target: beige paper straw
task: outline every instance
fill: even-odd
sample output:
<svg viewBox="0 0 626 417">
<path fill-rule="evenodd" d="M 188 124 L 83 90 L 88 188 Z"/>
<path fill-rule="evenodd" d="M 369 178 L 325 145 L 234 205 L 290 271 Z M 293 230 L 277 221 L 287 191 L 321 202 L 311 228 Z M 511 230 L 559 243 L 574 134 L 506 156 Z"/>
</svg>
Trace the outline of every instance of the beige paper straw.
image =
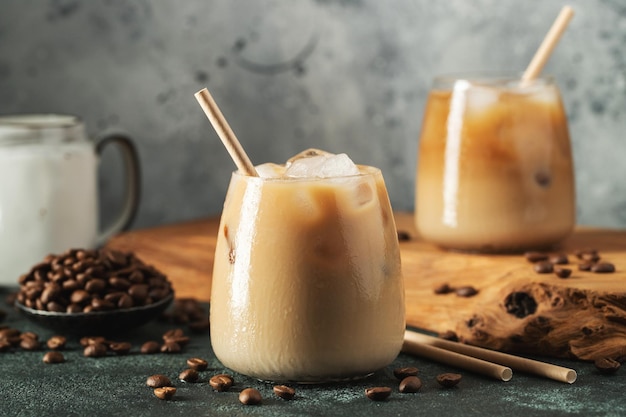
<svg viewBox="0 0 626 417">
<path fill-rule="evenodd" d="M 534 79 L 539 75 L 550 56 L 553 50 L 574 14 L 573 9 L 569 6 L 564 6 L 554 22 L 528 66 L 522 77 L 523 82 L 529 81 Z"/>
<path fill-rule="evenodd" d="M 226 148 L 231 157 L 240 171 L 247 176 L 258 176 L 257 172 L 243 148 L 208 90 L 205 87 L 194 95 Z"/>
<path fill-rule="evenodd" d="M 507 366 L 511 368 L 515 371 L 530 373 L 552 379 L 558 381 L 572 384 L 577 378 L 577 374 L 575 370 L 551 364 L 529 359 L 475 346 L 450 341 L 407 330 L 405 333 L 405 343 L 408 340 L 416 344 L 422 344 L 447 350 Z"/>
<path fill-rule="evenodd" d="M 481 374 L 503 381 L 509 381 L 513 376 L 512 370 L 508 367 L 497 364 L 444 349 L 415 341 L 412 337 L 405 334 L 404 344 L 402 348 L 403 352 L 423 357 L 463 369 Z"/>
</svg>

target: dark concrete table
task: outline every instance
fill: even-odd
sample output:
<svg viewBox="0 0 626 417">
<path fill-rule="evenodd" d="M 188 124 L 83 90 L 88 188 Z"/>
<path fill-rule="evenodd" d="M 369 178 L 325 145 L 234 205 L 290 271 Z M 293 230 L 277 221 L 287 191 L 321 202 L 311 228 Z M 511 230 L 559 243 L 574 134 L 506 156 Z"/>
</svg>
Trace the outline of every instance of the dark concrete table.
<svg viewBox="0 0 626 417">
<path fill-rule="evenodd" d="M 148 340 L 160 340 L 163 333 L 170 329 L 185 326 L 155 321 L 114 340 L 133 342 L 133 348 L 128 355 L 99 358 L 84 357 L 77 337 L 71 338 L 64 353 L 67 361 L 62 364 L 45 364 L 41 361 L 46 350 L 28 351 L 17 349 L 0 354 L 0 416 L 105 416 L 121 415 L 136 416 L 197 416 L 214 415 L 237 416 L 251 415 L 268 416 L 487 416 L 505 415 L 510 416 L 626 416 L 626 368 L 610 376 L 600 375 L 592 364 L 562 360 L 549 361 L 578 370 L 578 380 L 572 385 L 517 373 L 510 382 L 501 382 L 402 353 L 389 367 L 362 381 L 332 385 L 295 385 L 297 392 L 295 400 L 284 401 L 273 394 L 271 385 L 234 373 L 235 384 L 229 392 L 215 393 L 207 383 L 211 375 L 229 371 L 222 366 L 212 353 L 209 336 L 189 334 L 192 340 L 181 353 L 145 355 L 139 353 L 139 345 Z M 391 370 L 401 366 L 417 366 L 424 386 L 418 394 L 400 394 Z M 24 331 L 34 331 L 44 340 L 55 333 L 29 322 L 5 303 L 6 293 L 0 293 L 0 308 L 9 313 L 3 324 Z M 170 377 L 178 390 L 172 401 L 158 400 L 145 383 L 147 376 L 160 372 Z M 201 357 L 209 361 L 209 369 L 202 372 L 199 383 L 184 383 L 177 380 L 179 373 L 186 368 L 186 358 Z M 245 387 L 255 387 L 263 394 L 263 403 L 258 406 L 244 406 L 238 400 L 238 392 Z M 365 397 L 364 388 L 383 385 L 393 387 L 393 393 L 386 402 L 373 402 Z M 458 372 L 464 374 L 461 383 L 453 389 L 443 389 L 435 381 L 436 375 L 444 372 Z"/>
</svg>

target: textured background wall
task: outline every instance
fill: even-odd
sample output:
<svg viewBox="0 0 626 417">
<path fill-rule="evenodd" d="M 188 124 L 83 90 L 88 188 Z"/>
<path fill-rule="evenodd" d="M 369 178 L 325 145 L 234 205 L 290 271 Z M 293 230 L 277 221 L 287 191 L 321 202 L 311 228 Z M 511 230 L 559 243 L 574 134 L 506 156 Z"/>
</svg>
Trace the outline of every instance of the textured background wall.
<svg viewBox="0 0 626 417">
<path fill-rule="evenodd" d="M 417 143 L 425 100 L 431 78 L 437 73 L 473 70 L 523 70 L 560 9 L 561 1 L 461 0 L 434 1 L 426 0 L 303 0 L 299 1 L 197 0 L 173 1 L 74 0 L 42 1 L 2 0 L 0 7 L 0 113 L 65 112 L 83 116 L 93 136 L 116 130 L 126 131 L 137 141 L 143 166 L 143 197 L 135 228 L 219 214 L 233 164 L 192 95 L 207 85 L 254 162 L 280 161 L 310 146 L 350 154 L 355 161 L 382 167 L 394 208 L 412 210 Z M 558 79 L 569 116 L 575 158 L 580 223 L 626 228 L 626 141 L 623 136 L 626 119 L 626 5 L 622 0 L 571 0 L 577 14 L 545 70 Z M 121 179 L 115 153 L 109 150 L 102 161 L 102 217 L 106 222 L 118 206 Z"/>
</svg>

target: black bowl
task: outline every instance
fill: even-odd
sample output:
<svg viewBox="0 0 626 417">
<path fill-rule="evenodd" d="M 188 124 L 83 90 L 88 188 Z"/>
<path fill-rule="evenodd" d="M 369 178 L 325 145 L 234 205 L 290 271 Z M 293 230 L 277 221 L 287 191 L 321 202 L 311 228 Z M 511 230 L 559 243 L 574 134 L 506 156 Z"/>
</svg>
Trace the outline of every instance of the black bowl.
<svg viewBox="0 0 626 417">
<path fill-rule="evenodd" d="M 42 326 L 65 334 L 82 335 L 107 335 L 124 332 L 130 329 L 138 327 L 156 318 L 168 308 L 174 298 L 174 292 L 170 295 L 154 303 L 148 305 L 124 309 L 83 313 L 75 313 L 53 312 L 34 309 L 27 307 L 16 301 L 14 306 L 30 320 Z"/>
</svg>

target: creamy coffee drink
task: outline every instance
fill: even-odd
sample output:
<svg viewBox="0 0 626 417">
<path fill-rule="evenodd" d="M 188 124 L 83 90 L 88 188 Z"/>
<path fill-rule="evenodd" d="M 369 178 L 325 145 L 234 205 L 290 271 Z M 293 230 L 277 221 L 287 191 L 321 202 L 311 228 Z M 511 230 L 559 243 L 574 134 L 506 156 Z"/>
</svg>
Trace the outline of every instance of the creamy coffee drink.
<svg viewBox="0 0 626 417">
<path fill-rule="evenodd" d="M 571 232 L 575 222 L 574 181 L 572 157 L 566 117 L 557 86 L 549 79 L 541 79 L 521 87 L 519 81 L 502 79 L 476 81 L 458 80 L 452 81 L 440 80 L 428 97 L 420 140 L 416 186 L 416 226 L 424 239 L 447 248 L 475 251 L 510 251 L 548 247 L 560 241 Z"/>
<path fill-rule="evenodd" d="M 215 354 L 224 365 L 238 372 L 264 380 L 279 381 L 320 382 L 362 377 L 391 363 L 402 348 L 404 328 L 404 295 L 396 228 L 382 174 L 377 168 L 354 165 L 346 155 L 331 155 L 310 149 L 289 161 L 286 165 L 265 164 L 256 168 L 261 177 L 251 177 L 235 172 L 232 176 L 222 215 L 215 255 L 211 301 L 211 339 Z"/>
</svg>

